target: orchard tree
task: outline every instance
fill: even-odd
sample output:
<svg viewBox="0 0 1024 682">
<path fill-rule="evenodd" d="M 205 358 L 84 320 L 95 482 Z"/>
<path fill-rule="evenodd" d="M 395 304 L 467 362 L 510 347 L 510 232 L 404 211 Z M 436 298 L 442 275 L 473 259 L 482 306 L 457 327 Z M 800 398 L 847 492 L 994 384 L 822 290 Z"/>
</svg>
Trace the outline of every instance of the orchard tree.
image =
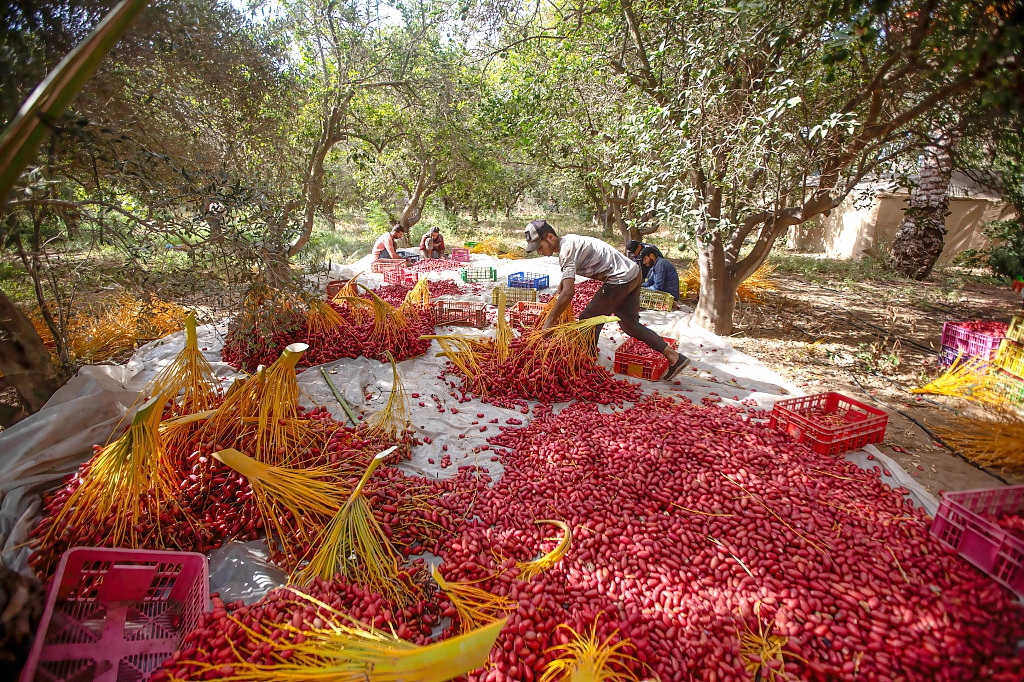
<svg viewBox="0 0 1024 682">
<path fill-rule="evenodd" d="M 466 64 L 466 55 L 455 36 L 443 33 L 437 25 L 420 25 L 418 15 L 406 11 L 405 26 L 391 30 L 389 37 L 393 43 L 407 42 L 412 47 L 406 55 L 403 87 L 366 92 L 352 101 L 354 127 L 359 130 L 357 149 L 353 155 L 358 167 L 357 177 L 369 196 L 382 197 L 395 204 L 393 220 L 409 230 L 421 220 L 427 201 L 436 194 L 457 184 L 464 187 L 486 180 L 482 175 L 493 162 L 494 147 L 488 130 L 480 124 L 478 109 L 480 90 L 479 70 Z"/>
<path fill-rule="evenodd" d="M 580 50 L 581 34 L 573 41 L 545 35 L 545 39 L 528 40 L 495 66 L 496 75 L 489 84 L 485 101 L 486 115 L 500 134 L 532 161 L 554 175 L 561 174 L 575 181 L 589 200 L 595 223 L 617 228 L 624 242 L 642 237 L 657 230 L 657 221 L 641 221 L 637 209 L 640 190 L 629 182 L 617 178 L 617 169 L 622 158 L 616 146 L 619 123 L 623 115 L 623 99 L 629 97 L 624 79 L 602 72 L 607 63 L 602 53 L 589 43 Z M 607 38 L 599 33 L 594 36 L 599 44 Z"/>
<path fill-rule="evenodd" d="M 401 5 L 401 21 L 389 13 L 389 6 L 376 0 L 366 3 L 349 0 L 297 0 L 284 3 L 282 29 L 300 57 L 297 67 L 305 88 L 305 106 L 296 128 L 299 147 L 304 149 L 305 165 L 301 175 L 302 208 L 295 239 L 286 247 L 285 256 L 295 256 L 308 242 L 322 201 L 326 168 L 334 161 L 351 161 L 364 170 L 368 161 L 400 164 L 403 159 L 415 165 L 411 178 L 406 177 L 410 198 L 400 220 L 413 224 L 425 198 L 436 191 L 445 171 L 433 153 L 434 141 L 407 142 L 409 130 L 385 129 L 386 124 L 401 125 L 407 123 L 403 108 L 409 100 L 418 98 L 414 82 L 424 74 L 414 73 L 424 52 L 435 49 L 437 32 L 449 15 L 448 5 L 426 0 Z M 409 143 L 400 151 L 398 141 Z"/>
<path fill-rule="evenodd" d="M 618 180 L 638 189 L 645 206 L 695 240 L 702 278 L 697 322 L 720 335 L 731 333 L 736 287 L 762 264 L 778 237 L 794 226 L 835 209 L 861 179 L 927 143 L 927 120 L 934 110 L 986 87 L 1001 87 L 1021 69 L 1021 26 L 1010 15 L 1017 7 L 964 0 L 881 1 L 868 6 L 841 3 L 758 3 L 694 2 L 681 6 L 657 1 L 616 0 L 597 6 L 561 5 L 530 23 L 534 39 L 566 41 L 573 52 L 593 55 L 603 69 L 595 78 L 617 77 L 623 85 L 618 102 L 625 114 L 616 127 L 602 131 L 615 141 Z M 516 41 L 522 41 L 523 27 L 516 28 Z"/>
<path fill-rule="evenodd" d="M 6 297 L 0 297 L 0 343 L 18 350 L 1 354 L 0 368 L 12 381 L 26 379 L 17 389 L 32 412 L 76 369 L 63 343 L 68 321 L 81 281 L 74 275 L 90 268 L 91 259 L 81 254 L 100 244 L 113 245 L 126 264 L 116 275 L 98 268 L 91 272 L 103 282 L 129 280 L 145 266 L 146 254 L 163 248 L 168 240 L 200 246 L 214 232 L 205 215 L 212 204 L 252 183 L 251 170 L 278 166 L 283 157 L 261 137 L 276 121 L 267 104 L 278 99 L 289 82 L 278 72 L 275 47 L 235 10 L 210 0 L 188 0 L 184 2 L 152 1 L 81 88 L 67 89 L 73 99 L 66 115 L 51 115 L 46 122 L 50 132 L 4 202 L 0 215 L 0 249 L 24 267 L 40 314 L 56 343 L 59 368 L 50 367 L 48 354 L 30 322 Z M 6 30 L 0 34 L 4 116 L 8 118 L 35 84 L 99 23 L 110 3 L 86 2 L 12 3 L 4 10 Z M 247 233 L 238 243 L 250 246 L 253 236 Z M 231 220 L 216 220 L 219 229 Z"/>
</svg>

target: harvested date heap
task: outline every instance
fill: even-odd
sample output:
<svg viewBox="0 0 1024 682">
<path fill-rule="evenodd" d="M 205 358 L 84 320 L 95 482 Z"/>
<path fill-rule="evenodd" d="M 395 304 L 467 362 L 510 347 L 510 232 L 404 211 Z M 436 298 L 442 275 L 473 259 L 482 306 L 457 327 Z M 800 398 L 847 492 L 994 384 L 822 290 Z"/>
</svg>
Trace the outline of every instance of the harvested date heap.
<svg viewBox="0 0 1024 682">
<path fill-rule="evenodd" d="M 396 442 L 407 449 L 406 431 L 393 429 L 388 436 L 373 432 L 366 425 L 354 431 L 334 421 L 324 407 L 305 410 L 299 406 L 295 367 L 304 346 L 290 346 L 278 361 L 251 378 L 237 380 L 214 410 L 161 421 L 162 399 L 153 399 L 140 408 L 126 432 L 105 447 L 96 446 L 94 455 L 59 489 L 43 497 L 43 518 L 33 530 L 34 550 L 29 559 L 33 569 L 43 577 L 51 575 L 63 551 L 76 545 L 207 552 L 229 539 L 252 540 L 263 529 L 279 542 L 272 542 L 271 553 L 279 564 L 290 569 L 307 553 L 321 531 L 306 497 L 319 486 L 336 486 L 339 500 L 378 450 Z M 270 468 L 275 492 L 298 490 L 304 501 L 254 496 L 253 475 Z M 237 456 L 230 467 L 218 454 L 230 448 Z M 388 499 L 390 505 L 409 504 L 408 498 L 397 495 Z M 287 473 L 301 484 L 281 487 Z M 390 532 L 405 538 L 409 531 L 401 526 Z M 238 466 L 237 461 L 252 462 L 247 469 Z"/>
<path fill-rule="evenodd" d="M 232 320 L 222 351 L 223 361 L 243 371 L 252 372 L 260 365 L 269 365 L 288 344 L 299 342 L 308 343 L 309 349 L 302 360 L 305 365 L 310 366 L 345 358 L 364 356 L 386 362 L 388 351 L 399 361 L 425 353 L 430 344 L 418 338 L 433 330 L 429 309 L 421 306 L 403 304 L 397 308 L 367 288 L 360 292 L 354 283 L 350 283 L 330 302 L 317 300 L 298 302 L 277 292 L 249 297 L 245 302 L 242 313 Z"/>
<path fill-rule="evenodd" d="M 419 596 L 403 605 L 348 579 L 315 580 L 304 589 L 317 603 L 280 589 L 250 607 L 216 608 L 151 679 L 228 679 L 262 665 L 254 679 L 285 679 L 306 640 L 320 641 L 341 612 L 369 626 L 392 627 L 412 645 L 428 644 L 430 627 L 446 625 L 441 639 L 501 623 L 488 663 L 467 674 L 468 682 L 513 682 L 552 679 L 596 652 L 602 660 L 593 679 L 730 680 L 771 679 L 828 680 L 1017 680 L 1022 659 L 1014 647 L 1024 633 L 1024 613 L 1008 592 L 941 547 L 927 532 L 928 519 L 870 471 L 810 450 L 728 411 L 651 398 L 628 410 L 603 414 L 596 406 L 577 403 L 556 415 L 538 407 L 529 427 L 507 428 L 490 440 L 502 459 L 505 474 L 495 483 L 467 466 L 449 481 L 424 481 L 435 497 L 430 513 L 419 517 L 413 551 L 428 550 L 440 559 L 431 583 L 418 560 L 402 569 L 402 579 Z M 406 513 L 392 503 L 373 500 L 388 525 Z M 376 489 L 383 491 L 399 481 L 394 471 Z"/>
<path fill-rule="evenodd" d="M 908 679 L 931 680 L 1017 679 L 1022 661 L 1014 647 L 1024 633 L 1024 613 L 1009 592 L 945 549 L 928 533 L 928 519 L 871 471 L 813 452 L 781 435 L 725 411 L 650 399 L 629 410 L 604 415 L 594 406 L 578 404 L 491 439 L 505 464 L 504 477 L 473 500 L 474 519 L 458 530 L 459 541 L 442 553 L 444 576 L 450 580 L 484 580 L 476 586 L 518 601 L 490 661 L 506 673 L 495 678 L 482 671 L 470 680 L 527 680 L 543 672 L 549 646 L 565 637 L 555 626 L 565 622 L 578 632 L 598 618 L 598 636 L 628 639 L 638 660 L 634 673 L 664 680 L 753 679 L 752 667 L 765 680 L 772 671 L 800 680 Z M 528 583 L 495 574 L 503 557 L 524 561 L 553 547 L 560 533 L 535 525 L 535 519 L 562 519 L 572 531 L 572 545 L 562 560 Z"/>
<path fill-rule="evenodd" d="M 418 272 L 436 272 L 458 270 L 465 267 L 467 263 L 450 259 L 427 259 L 420 260 L 410 266 L 409 269 Z"/>
<path fill-rule="evenodd" d="M 375 294 L 393 306 L 398 308 L 404 302 L 407 295 L 414 287 L 398 284 L 383 284 L 374 289 Z M 464 287 L 453 281 L 445 279 L 436 281 L 428 281 L 429 294 L 430 298 L 434 298 L 447 295 L 463 295 L 469 293 L 479 293 L 472 291 L 470 287 Z"/>
<path fill-rule="evenodd" d="M 535 400 L 546 403 L 573 400 L 584 400 L 602 404 L 621 404 L 639 399 L 642 390 L 637 384 L 616 378 L 595 360 L 592 327 L 611 319 L 604 317 L 557 325 L 547 330 L 533 329 L 515 338 L 505 319 L 503 311 L 499 311 L 496 339 L 474 339 L 456 336 L 430 337 L 436 338 L 450 361 L 441 376 L 454 375 L 460 380 L 459 390 L 463 393 L 480 396 L 482 400 L 500 406 L 512 407 L 516 399 Z"/>
</svg>

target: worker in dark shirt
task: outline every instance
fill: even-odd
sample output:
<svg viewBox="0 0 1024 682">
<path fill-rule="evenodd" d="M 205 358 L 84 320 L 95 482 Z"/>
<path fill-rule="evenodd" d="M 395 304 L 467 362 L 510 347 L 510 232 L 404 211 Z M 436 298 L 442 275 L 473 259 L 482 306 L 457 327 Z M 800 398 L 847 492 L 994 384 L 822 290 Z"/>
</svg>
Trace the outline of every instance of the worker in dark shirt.
<svg viewBox="0 0 1024 682">
<path fill-rule="evenodd" d="M 646 248 L 653 248 L 659 259 L 664 257 L 658 248 L 653 245 L 635 240 L 630 240 L 626 246 L 625 254 L 641 267 L 641 273 L 644 278 L 647 277 L 649 269 L 643 265 L 641 254 L 642 250 Z"/>
<path fill-rule="evenodd" d="M 641 252 L 642 266 L 648 268 L 648 274 L 642 285 L 645 288 L 671 294 L 675 300 L 679 299 L 679 277 L 675 266 L 665 258 L 659 256 L 655 247 L 646 247 Z"/>
</svg>

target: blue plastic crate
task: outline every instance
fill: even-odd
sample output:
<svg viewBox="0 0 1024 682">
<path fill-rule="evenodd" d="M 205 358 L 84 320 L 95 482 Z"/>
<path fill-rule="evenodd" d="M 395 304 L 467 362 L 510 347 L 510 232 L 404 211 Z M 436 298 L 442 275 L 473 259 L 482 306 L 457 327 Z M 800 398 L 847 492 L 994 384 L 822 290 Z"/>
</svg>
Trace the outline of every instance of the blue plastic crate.
<svg viewBox="0 0 1024 682">
<path fill-rule="evenodd" d="M 549 287 L 549 276 L 535 273 L 528 273 L 520 272 L 508 275 L 507 282 L 507 286 L 511 288 L 521 288 L 544 289 Z"/>
</svg>

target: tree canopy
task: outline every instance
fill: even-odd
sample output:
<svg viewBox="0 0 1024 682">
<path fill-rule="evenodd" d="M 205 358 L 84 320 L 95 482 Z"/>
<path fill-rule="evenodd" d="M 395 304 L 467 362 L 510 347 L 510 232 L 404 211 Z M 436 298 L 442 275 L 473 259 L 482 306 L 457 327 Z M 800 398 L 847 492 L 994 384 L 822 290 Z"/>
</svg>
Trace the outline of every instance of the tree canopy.
<svg viewBox="0 0 1024 682">
<path fill-rule="evenodd" d="M 636 0 L 518 4 L 438 0 L 253 2 L 247 11 L 221 0 L 153 1 L 92 77 L 24 173 L 3 207 L 3 244 L 35 276 L 39 306 L 61 305 L 61 278 L 46 275 L 55 244 L 85 241 L 118 247 L 131 267 L 145 269 L 137 254 L 173 243 L 225 276 L 255 270 L 271 280 L 289 277 L 288 260 L 304 251 L 318 219 L 332 220 L 337 207 L 381 206 L 392 221 L 414 227 L 430 201 L 450 210 L 511 212 L 529 191 L 561 206 L 582 208 L 626 239 L 658 230 L 694 247 L 702 277 L 697 319 L 718 333 L 730 332 L 736 287 L 761 265 L 777 238 L 790 227 L 832 211 L 864 177 L 906 173 L 938 128 L 970 109 L 974 139 L 1009 140 L 998 128 L 1018 115 L 1023 101 L 1021 3 L 978 0 L 883 0 L 867 3 L 821 0 L 804 3 Z M 5 5 L 0 43 L 0 120 L 7 123 L 35 84 L 90 31 L 114 3 L 95 0 L 15 1 Z"/>
</svg>

